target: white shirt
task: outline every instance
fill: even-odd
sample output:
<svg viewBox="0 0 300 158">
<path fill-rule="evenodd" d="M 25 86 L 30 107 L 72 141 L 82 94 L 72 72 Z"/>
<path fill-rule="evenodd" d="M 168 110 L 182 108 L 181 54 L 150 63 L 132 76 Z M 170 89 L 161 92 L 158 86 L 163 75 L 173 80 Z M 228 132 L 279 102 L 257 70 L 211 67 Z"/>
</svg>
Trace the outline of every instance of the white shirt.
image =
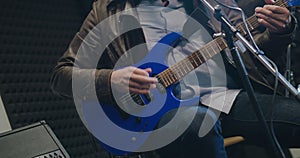
<svg viewBox="0 0 300 158">
<path fill-rule="evenodd" d="M 206 62 L 182 79 L 181 86 L 181 97 L 185 99 L 195 96 L 200 96 L 200 102 L 205 105 L 214 109 L 227 113 L 229 112 L 234 101 L 240 90 L 238 89 L 230 89 L 227 87 L 234 87 L 235 85 L 231 78 L 226 74 L 224 64 L 220 54 L 216 54 L 211 61 L 211 59 Z M 182 32 L 185 23 L 189 17 L 186 13 L 182 3 L 177 0 L 170 0 L 170 3 L 168 7 L 163 7 L 160 0 L 144 0 L 138 5 L 137 11 L 141 26 L 144 32 L 147 44 L 149 50 L 163 37 L 172 31 L 177 32 Z M 212 39 L 209 33 L 202 27 L 190 37 L 187 39 L 191 42 L 182 42 L 173 50 L 166 56 L 169 66 L 180 61 L 187 56 L 199 49 Z"/>
</svg>

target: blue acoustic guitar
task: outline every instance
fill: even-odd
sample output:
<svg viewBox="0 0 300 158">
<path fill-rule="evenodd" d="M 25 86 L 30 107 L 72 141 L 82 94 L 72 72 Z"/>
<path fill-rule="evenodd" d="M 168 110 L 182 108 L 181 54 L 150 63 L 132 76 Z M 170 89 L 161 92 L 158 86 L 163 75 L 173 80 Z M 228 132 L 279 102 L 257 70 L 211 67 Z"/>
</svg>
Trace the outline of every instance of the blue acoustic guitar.
<svg viewBox="0 0 300 158">
<path fill-rule="evenodd" d="M 143 117 L 132 115 L 123 111 L 117 106 L 107 105 L 100 105 L 108 118 L 114 123 L 123 129 L 136 132 L 148 132 L 154 130 L 162 116 L 169 111 L 180 107 L 181 106 L 189 106 L 199 104 L 199 96 L 185 100 L 177 99 L 173 93 L 174 88 L 182 78 L 218 53 L 227 48 L 226 40 L 222 37 L 218 37 L 208 43 L 179 62 L 169 67 L 166 61 L 167 54 L 174 43 L 182 38 L 181 34 L 173 32 L 167 35 L 160 40 L 143 59 L 133 66 L 138 67 L 143 69 L 151 67 L 152 71 L 149 75 L 157 78 L 159 82 L 155 91 L 152 92 L 151 95 L 144 95 L 132 93 L 126 94 L 122 97 L 118 99 L 118 103 L 123 104 L 126 106 L 131 106 L 126 104 L 133 100 L 134 102 L 142 107 L 138 115 L 142 115 Z M 106 150 L 115 155 L 127 155 L 133 151 L 126 151 L 120 150 L 100 142 L 100 143 Z M 247 21 L 251 31 L 259 26 L 259 24 L 256 17 L 253 16 L 247 19 Z M 288 3 L 282 0 L 278 0 L 275 5 L 287 7 Z M 236 27 L 240 30 L 242 34 L 246 35 L 245 26 L 241 24 Z M 147 115 L 153 111 L 154 106 L 159 107 L 159 110 L 152 115 Z M 83 106 L 89 106 L 90 102 L 85 102 Z M 125 113 L 125 116 L 120 113 Z M 166 102 L 161 103 L 162 100 Z"/>
</svg>

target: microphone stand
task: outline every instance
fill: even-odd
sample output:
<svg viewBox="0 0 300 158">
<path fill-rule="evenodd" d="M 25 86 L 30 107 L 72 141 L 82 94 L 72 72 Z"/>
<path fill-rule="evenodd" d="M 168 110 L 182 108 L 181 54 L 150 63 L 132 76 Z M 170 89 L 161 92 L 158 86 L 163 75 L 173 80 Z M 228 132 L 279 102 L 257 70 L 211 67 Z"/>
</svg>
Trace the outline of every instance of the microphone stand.
<svg viewBox="0 0 300 158">
<path fill-rule="evenodd" d="M 280 146 L 276 147 L 276 139 L 272 137 L 271 132 L 262 111 L 260 106 L 254 94 L 254 91 L 249 78 L 245 67 L 236 46 L 235 47 L 233 37 L 235 37 L 241 41 L 254 55 L 256 55 L 260 62 L 262 62 L 264 66 L 266 66 L 268 70 L 272 72 L 273 75 L 277 75 L 275 70 L 267 60 L 263 56 L 263 52 L 259 52 L 255 49 L 253 47 L 239 32 L 236 27 L 232 25 L 230 21 L 221 13 L 221 9 L 219 5 L 212 7 L 206 0 L 202 0 L 203 4 L 212 12 L 213 12 L 216 19 L 220 21 L 222 26 L 222 30 L 224 30 L 226 37 L 227 42 L 237 68 L 238 73 L 239 73 L 246 91 L 248 95 L 249 99 L 259 121 L 260 125 L 263 130 L 268 142 L 269 148 L 268 152 L 271 157 L 278 158 L 285 157 L 283 153 L 283 155 L 279 152 Z M 278 77 L 282 84 L 300 101 L 300 93 L 282 76 L 279 72 Z"/>
<path fill-rule="evenodd" d="M 285 73 L 284 75 L 285 77 L 290 83 L 294 81 L 293 72 L 291 69 L 291 55 L 293 47 L 296 47 L 295 39 L 296 35 L 296 31 L 293 31 L 291 36 L 292 40 L 292 42 L 288 45 L 286 53 L 287 53 L 286 56 L 286 62 Z M 295 7 L 291 7 L 290 12 L 291 12 L 291 16 L 293 16 L 295 18 L 296 22 L 295 22 L 297 26 L 297 21 L 295 15 L 295 9 L 296 9 Z M 285 92 L 285 96 L 288 97 L 290 96 L 288 89 L 286 87 Z M 299 89 L 296 91 L 300 92 Z M 297 27 L 296 25 L 295 27 Z"/>
<path fill-rule="evenodd" d="M 210 11 L 214 13 L 217 20 L 221 21 L 222 25 L 223 29 L 224 27 L 223 25 L 226 25 L 227 28 L 228 26 L 231 33 L 232 31 L 233 36 L 234 36 L 241 41 L 242 44 L 253 54 L 254 54 L 261 63 L 275 76 L 277 75 L 279 80 L 288 91 L 296 98 L 299 103 L 300 101 L 300 92 L 288 81 L 287 81 L 285 77 L 279 73 L 276 72 L 276 71 L 265 57 L 263 52 L 261 51 L 258 52 L 244 37 L 244 36 L 240 34 L 236 28 L 230 23 L 224 15 L 219 15 L 222 16 L 218 18 L 217 14 L 216 16 L 216 11 L 221 9 L 217 7 L 216 8 L 216 9 L 209 4 L 206 0 L 201 0 Z"/>
</svg>

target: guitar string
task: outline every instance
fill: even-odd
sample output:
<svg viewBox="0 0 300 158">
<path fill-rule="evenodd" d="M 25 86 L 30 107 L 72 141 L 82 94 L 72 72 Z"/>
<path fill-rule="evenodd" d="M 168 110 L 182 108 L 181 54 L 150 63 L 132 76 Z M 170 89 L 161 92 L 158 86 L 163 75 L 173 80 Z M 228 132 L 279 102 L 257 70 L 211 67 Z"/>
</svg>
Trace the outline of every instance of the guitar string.
<svg viewBox="0 0 300 158">
<path fill-rule="evenodd" d="M 202 56 L 203 58 L 203 54 L 206 58 L 209 58 L 218 53 L 218 51 L 222 51 L 221 44 L 224 44 L 224 42 L 223 38 L 216 38 L 216 39 L 208 43 L 209 44 L 205 47 L 203 47 L 183 60 L 185 60 L 185 63 L 187 63 L 186 60 L 191 61 L 188 59 L 192 59 L 196 62 L 198 62 L 194 60 L 195 58 L 194 56 L 201 62 L 195 66 L 197 67 L 205 61 L 205 60 L 201 59 Z M 128 93 L 124 95 L 119 99 L 123 102 L 128 102 L 128 99 L 132 99 L 136 100 L 140 98 L 140 95 L 136 93 Z M 168 71 L 164 71 L 160 74 L 156 76 L 158 79 L 158 80 L 162 81 L 162 79 L 166 77 L 163 76 L 170 76 L 171 71 L 167 70 Z M 181 69 L 181 67 L 183 62 L 181 62 L 181 64 L 177 64 L 174 66 L 173 66 L 169 68 L 176 69 Z M 165 87 L 167 87 L 169 83 L 168 84 L 164 84 Z M 218 50 L 216 51 L 215 47 L 218 47 Z M 212 56 L 211 52 L 215 52 L 214 53 Z M 190 66 L 193 66 L 193 64 L 190 64 Z M 175 80 L 179 80 L 177 79 L 172 79 Z M 201 56 L 201 57 L 198 56 L 202 55 Z M 181 75 L 184 76 L 184 75 L 185 74 Z M 226 47 L 225 45 L 224 48 Z M 205 48 L 208 47 L 207 49 Z M 190 69 L 192 69 L 191 67 Z M 181 70 L 180 72 L 182 72 Z M 181 79 L 181 76 L 180 77 Z"/>
<path fill-rule="evenodd" d="M 157 77 L 162 83 L 166 87 L 182 78 L 182 77 L 186 75 L 182 72 L 182 66 L 185 72 L 187 68 L 187 72 L 184 73 L 186 73 L 190 71 L 189 69 L 192 68 L 189 66 L 193 66 L 194 69 L 195 67 L 191 62 L 191 60 L 197 63 L 193 57 L 197 56 L 196 57 L 201 65 L 205 60 L 203 62 L 199 56 L 200 55 L 202 55 L 203 58 L 203 53 L 206 52 L 211 58 L 212 56 L 208 50 L 206 49 L 201 53 L 201 51 L 200 50 L 196 52 L 184 59 L 184 60 L 188 59 L 187 62 L 180 62 L 174 66 L 171 67 L 165 71 L 162 72 L 161 75 L 157 75 Z M 259 26 L 258 20 L 256 16 L 254 15 L 253 15 L 247 19 L 248 26 L 249 24 L 251 28 L 251 30 L 252 30 L 258 26 Z M 130 93 L 122 96 L 120 99 L 123 102 L 128 102 L 129 98 L 136 99 L 140 98 L 139 94 L 134 93 Z M 286 7 L 288 6 L 288 2 L 279 0 L 280 1 L 276 1 L 274 5 L 275 5 L 282 7 Z M 214 48 L 210 45 L 214 43 L 209 43 L 207 46 L 214 51 L 215 54 L 217 54 Z M 245 26 L 243 23 L 236 27 L 238 27 L 244 31 Z M 222 50 L 219 45 L 220 44 L 216 44 L 219 48 L 218 52 Z M 175 76 L 173 75 L 178 76 L 179 79 L 173 77 Z M 187 65 L 188 61 L 191 65 Z M 177 71 L 176 72 L 176 74 L 174 74 L 173 71 Z M 197 67 L 200 65 L 198 64 L 195 66 Z M 176 75 L 177 74 L 179 74 L 180 73 L 183 75 Z M 185 66 L 182 64 L 185 63 Z M 204 55 L 206 58 L 208 57 Z M 198 55 L 197 53 L 199 53 L 200 54 Z M 212 40 L 215 41 L 217 40 Z M 179 69 L 179 73 L 178 72 Z"/>
<path fill-rule="evenodd" d="M 194 58 L 195 58 L 196 55 L 196 58 L 200 61 L 201 61 L 202 64 L 203 62 L 201 58 L 200 59 L 198 54 L 197 56 L 197 53 L 199 51 L 194 52 L 196 53 L 193 53 L 189 56 L 178 63 L 170 67 L 171 71 L 172 69 L 175 73 L 175 75 L 178 74 L 179 78 L 183 77 L 185 74 L 186 73 L 190 71 L 194 68 L 193 63 L 192 65 L 189 59 Z M 166 76 L 164 75 L 170 76 L 170 74 L 166 73 L 168 74 L 162 73 L 163 77 Z M 213 41 L 209 43 L 205 46 L 207 47 L 210 46 Z M 202 49 L 206 48 L 204 47 L 202 48 L 200 49 Z M 196 61 L 193 59 L 196 63 L 198 61 Z M 179 79 L 175 79 L 175 81 L 177 80 Z M 174 73 L 172 75 L 171 73 L 172 77 Z"/>
<path fill-rule="evenodd" d="M 250 31 L 251 31 L 260 25 L 258 21 L 258 18 L 254 15 L 253 15 L 246 20 L 247 23 L 250 27 Z M 274 5 L 276 5 L 282 7 L 286 7 L 288 6 L 288 2 L 279 0 L 280 1 L 276 1 Z M 244 35 L 246 35 L 245 26 L 244 24 L 241 24 L 237 26 L 238 28 L 242 30 Z"/>
<path fill-rule="evenodd" d="M 191 60 L 187 60 L 190 62 L 182 62 L 174 67 L 171 67 L 171 68 L 174 72 L 174 69 L 172 68 L 175 68 L 179 70 L 179 72 L 182 72 L 183 69 L 184 73 L 186 73 L 190 71 L 191 66 L 193 66 L 193 63 L 192 65 Z M 215 54 L 219 53 L 214 49 L 215 47 L 211 45 L 208 45 L 208 49 L 202 49 L 205 51 L 201 52 L 203 53 L 207 53 L 205 54 L 207 55 L 203 54 L 201 55 L 207 58 L 211 58 L 212 56 L 210 52 L 214 52 L 214 54 Z M 169 84 L 179 79 L 174 78 L 172 82 L 172 78 L 174 77 L 174 73 L 171 71 L 165 71 L 165 73 L 162 73 L 163 77 L 167 77 L 168 81 L 168 85 Z M 250 23 L 251 29 L 252 29 L 256 28 L 259 24 L 256 17 L 254 16 L 253 16 L 247 21 L 249 25 Z M 196 56 L 198 59 L 199 57 L 199 55 L 196 54 L 192 54 L 192 56 L 190 56 L 186 59 L 192 59 L 192 61 L 196 61 L 190 57 L 197 55 Z M 280 6 L 284 6 L 288 3 L 284 2 L 283 4 L 280 4 Z M 216 45 L 220 48 L 219 49 L 218 51 L 222 50 L 218 44 Z M 200 51 L 199 53 L 200 55 L 201 53 Z M 204 61 L 206 60 L 208 59 L 204 59 Z M 176 72 L 178 72 L 177 70 Z M 211 50 L 208 50 L 209 49 Z M 189 63 L 191 64 L 188 64 Z M 178 68 L 179 67 L 181 68 Z M 181 76 L 180 77 L 181 79 Z"/>
<path fill-rule="evenodd" d="M 195 56 L 200 62 L 200 64 L 197 64 L 196 67 L 197 67 L 204 62 L 206 59 L 203 58 L 203 54 L 201 54 L 201 49 L 204 53 L 206 51 L 207 52 L 206 55 L 204 54 L 204 57 L 208 58 L 212 57 L 212 56 L 207 49 L 209 48 L 213 51 L 215 52 L 217 50 L 213 49 L 214 45 L 216 45 L 214 40 L 213 40 L 204 47 L 201 48 L 200 51 L 197 51 L 189 56 L 178 63 L 174 65 L 169 68 L 170 70 L 165 71 L 161 73 L 162 78 L 166 78 L 165 77 L 169 78 L 173 78 L 171 82 L 169 81 L 167 84 L 167 86 L 171 84 L 176 81 L 178 81 L 181 77 L 185 76 L 185 74 L 189 72 L 195 68 L 191 62 L 192 61 L 198 62 L 195 60 Z M 174 77 L 179 76 L 179 79 Z M 208 48 L 206 49 L 205 50 L 206 46 Z M 198 56 L 202 55 L 201 56 L 201 57 Z M 203 59 L 201 59 L 202 57 Z M 205 60 L 203 61 L 201 60 Z"/>
<path fill-rule="evenodd" d="M 163 73 L 162 74 L 163 80 L 166 79 L 167 85 L 169 85 L 178 80 L 179 79 L 174 78 L 174 73 L 168 70 Z M 258 20 L 257 20 L 256 16 L 252 15 L 247 21 L 248 25 L 250 25 L 251 29 L 252 30 L 258 26 L 259 26 Z M 187 63 L 183 62 L 182 63 L 177 65 L 177 66 L 181 66 L 183 67 L 179 69 L 180 71 L 178 72 L 182 72 L 182 69 L 185 73 L 190 71 L 186 71 L 186 69 L 188 70 L 190 66 L 187 65 Z M 286 6 L 287 4 L 287 2 L 284 2 L 278 1 L 274 4 L 281 6 Z M 246 34 L 245 31 L 245 27 L 242 23 L 241 25 L 237 26 L 244 31 L 244 34 Z M 174 67 L 172 68 L 176 68 L 178 71 L 178 68 Z M 211 51 L 215 51 L 214 49 Z M 175 75 L 178 74 L 177 72 Z M 211 56 L 210 53 L 209 55 Z M 174 69 L 173 70 L 174 72 Z M 181 79 L 181 76 L 180 77 Z"/>
</svg>

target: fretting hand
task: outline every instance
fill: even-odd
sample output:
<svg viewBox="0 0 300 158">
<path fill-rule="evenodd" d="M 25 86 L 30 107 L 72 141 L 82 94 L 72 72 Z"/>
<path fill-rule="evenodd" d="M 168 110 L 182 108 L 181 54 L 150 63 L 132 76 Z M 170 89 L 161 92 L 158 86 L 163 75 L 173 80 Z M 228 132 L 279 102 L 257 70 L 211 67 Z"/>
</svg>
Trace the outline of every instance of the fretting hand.
<svg viewBox="0 0 300 158">
<path fill-rule="evenodd" d="M 270 30 L 270 32 L 277 33 L 285 33 L 289 32 L 290 29 L 291 17 L 289 10 L 287 8 L 273 5 L 268 5 L 273 3 L 275 2 L 271 0 L 267 0 L 266 3 L 268 4 L 261 7 L 257 7 L 255 10 L 255 14 L 258 19 L 258 22 Z"/>
</svg>

